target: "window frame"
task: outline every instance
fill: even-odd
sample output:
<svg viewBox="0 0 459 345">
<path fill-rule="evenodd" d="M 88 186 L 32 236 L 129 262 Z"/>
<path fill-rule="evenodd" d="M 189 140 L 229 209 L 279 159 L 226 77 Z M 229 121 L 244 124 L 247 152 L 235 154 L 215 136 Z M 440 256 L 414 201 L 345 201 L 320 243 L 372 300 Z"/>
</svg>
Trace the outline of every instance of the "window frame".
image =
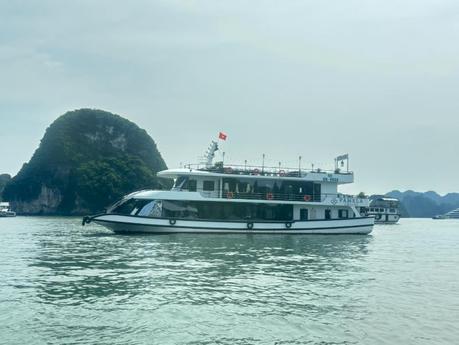
<svg viewBox="0 0 459 345">
<path fill-rule="evenodd" d="M 211 192 L 215 191 L 215 180 L 204 180 L 203 183 L 203 191 L 207 192 Z M 207 185 L 211 184 L 211 189 L 210 186 L 206 186 L 207 183 Z"/>
</svg>

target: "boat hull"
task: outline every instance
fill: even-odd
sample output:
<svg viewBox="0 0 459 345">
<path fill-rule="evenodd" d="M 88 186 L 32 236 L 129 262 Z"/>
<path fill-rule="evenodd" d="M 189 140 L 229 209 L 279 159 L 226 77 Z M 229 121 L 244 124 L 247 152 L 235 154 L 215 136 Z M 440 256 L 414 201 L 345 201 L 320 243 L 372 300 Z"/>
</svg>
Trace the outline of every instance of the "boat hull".
<svg viewBox="0 0 459 345">
<path fill-rule="evenodd" d="M 383 224 L 390 225 L 397 224 L 398 222 L 398 220 L 388 221 L 380 221 L 376 220 L 375 223 L 376 224 L 380 224 L 385 225 Z"/>
<path fill-rule="evenodd" d="M 0 217 L 16 217 L 16 213 L 11 211 L 7 211 L 9 212 L 0 212 Z"/>
<path fill-rule="evenodd" d="M 220 233 L 233 234 L 237 233 L 250 234 L 368 234 L 372 231 L 374 223 L 374 217 L 368 217 L 331 220 L 316 220 L 284 222 L 218 221 L 210 221 L 154 218 L 105 214 L 92 217 L 90 221 L 94 222 L 107 228 L 116 233 L 153 233 L 157 234 L 174 233 Z"/>
</svg>

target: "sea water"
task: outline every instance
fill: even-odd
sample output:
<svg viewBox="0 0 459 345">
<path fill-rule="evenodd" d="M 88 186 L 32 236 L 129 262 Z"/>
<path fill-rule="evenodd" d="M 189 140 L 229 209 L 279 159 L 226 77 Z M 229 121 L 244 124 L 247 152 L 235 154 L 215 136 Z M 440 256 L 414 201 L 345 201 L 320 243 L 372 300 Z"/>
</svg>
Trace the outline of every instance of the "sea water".
<svg viewBox="0 0 459 345">
<path fill-rule="evenodd" d="M 402 219 L 398 225 L 376 225 L 371 235 L 202 235 L 183 234 L 165 235 L 116 235 L 97 225 L 81 227 L 79 218 L 16 217 L 0 219 L 0 344 L 295 344 L 459 344 L 459 220 Z"/>
</svg>

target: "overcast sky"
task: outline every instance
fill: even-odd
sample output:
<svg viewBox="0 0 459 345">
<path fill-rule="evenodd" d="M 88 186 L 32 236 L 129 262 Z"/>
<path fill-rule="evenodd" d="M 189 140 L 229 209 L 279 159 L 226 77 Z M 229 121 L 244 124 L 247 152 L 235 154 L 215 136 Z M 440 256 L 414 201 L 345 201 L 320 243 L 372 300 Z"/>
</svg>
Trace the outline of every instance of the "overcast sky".
<svg viewBox="0 0 459 345">
<path fill-rule="evenodd" d="M 181 162 L 195 161 L 221 129 L 228 134 L 225 150 L 227 161 L 260 164 L 262 153 L 267 154 L 267 164 L 297 165 L 297 156 L 302 154 L 305 167 L 314 164 L 330 168 L 336 155 L 349 153 L 357 182 L 344 191 L 380 193 L 395 189 L 434 190 L 442 193 L 459 191 L 459 2 L 455 0 L 401 0 L 252 1 L 243 0 L 209 1 L 20 1 L 0 0 L 0 173 L 16 174 L 24 162 L 29 160 L 49 124 L 66 111 L 84 107 L 99 108 L 119 114 L 145 128 L 155 141 L 168 166 L 175 167 Z"/>
</svg>

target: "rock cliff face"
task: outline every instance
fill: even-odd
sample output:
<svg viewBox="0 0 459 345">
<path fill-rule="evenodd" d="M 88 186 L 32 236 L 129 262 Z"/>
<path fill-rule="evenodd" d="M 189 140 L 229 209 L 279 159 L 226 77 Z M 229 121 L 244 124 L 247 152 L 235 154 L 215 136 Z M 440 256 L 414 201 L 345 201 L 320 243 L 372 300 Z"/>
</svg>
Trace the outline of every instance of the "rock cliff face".
<svg viewBox="0 0 459 345">
<path fill-rule="evenodd" d="M 11 176 L 8 174 L 0 174 L 0 201 L 2 201 L 2 200 L 1 196 L 4 188 L 7 183 L 11 180 Z"/>
<path fill-rule="evenodd" d="M 47 129 L 39 147 L 31 159 L 12 180 L 7 183 L 3 192 L 3 199 L 10 201 L 14 209 L 21 214 L 71 215 L 98 212 L 118 199 L 123 195 L 136 190 L 148 188 L 161 188 L 160 184 L 156 177 L 157 172 L 167 168 L 153 141 L 146 132 L 133 123 L 119 116 L 101 110 L 81 109 L 64 114 Z"/>
</svg>

